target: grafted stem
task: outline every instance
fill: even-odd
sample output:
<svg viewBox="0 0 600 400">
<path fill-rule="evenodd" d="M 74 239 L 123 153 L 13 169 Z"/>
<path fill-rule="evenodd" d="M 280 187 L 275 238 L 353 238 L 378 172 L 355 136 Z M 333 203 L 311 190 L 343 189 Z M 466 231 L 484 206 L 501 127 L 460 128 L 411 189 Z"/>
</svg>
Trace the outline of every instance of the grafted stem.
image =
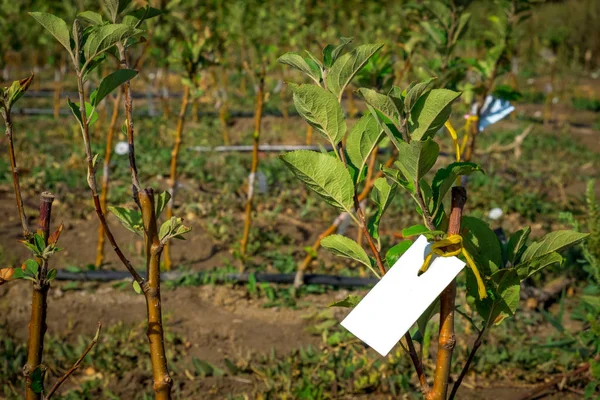
<svg viewBox="0 0 600 400">
<path fill-rule="evenodd" d="M 42 364 L 44 343 L 44 338 L 47 328 L 46 318 L 47 312 L 47 296 L 50 285 L 46 278 L 47 272 L 47 259 L 39 259 L 40 265 L 37 279 L 33 284 L 31 313 L 29 325 L 29 332 L 27 348 L 27 362 L 23 369 L 23 372 L 26 379 L 26 400 L 42 400 L 42 394 L 36 392 L 32 386 L 34 382 L 32 378 L 33 372 L 38 368 L 42 368 Z M 52 204 L 54 200 L 54 196 L 51 193 L 45 192 L 41 195 L 40 207 L 39 230 L 44 234 L 44 245 L 48 245 Z"/>
<path fill-rule="evenodd" d="M 440 326 L 438 342 L 438 349 L 434 379 L 434 383 L 432 389 L 427 396 L 427 400 L 447 400 L 448 380 L 450 372 L 453 351 L 455 347 L 456 341 L 454 327 L 454 320 L 456 289 L 456 282 L 454 279 L 444 290 L 440 296 Z M 448 235 L 460 234 L 461 221 L 463 210 L 467 197 L 465 187 L 452 187 L 452 206 L 448 230 Z"/>
<path fill-rule="evenodd" d="M 160 259 L 162 248 L 159 238 L 154 203 L 153 189 L 144 189 L 137 194 L 142 213 L 145 236 L 145 243 L 147 282 L 142 288 L 146 300 L 147 312 L 147 336 L 149 341 L 151 360 L 153 372 L 153 386 L 156 400 L 167 400 L 171 398 L 171 389 L 173 381 L 169 373 L 164 343 L 164 332 L 162 322 L 160 287 Z"/>
</svg>

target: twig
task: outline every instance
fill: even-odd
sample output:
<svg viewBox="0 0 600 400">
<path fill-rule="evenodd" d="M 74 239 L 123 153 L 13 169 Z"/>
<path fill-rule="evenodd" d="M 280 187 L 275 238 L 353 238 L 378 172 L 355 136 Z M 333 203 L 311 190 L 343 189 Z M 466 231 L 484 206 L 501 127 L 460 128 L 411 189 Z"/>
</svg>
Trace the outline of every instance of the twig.
<svg viewBox="0 0 600 400">
<path fill-rule="evenodd" d="M 45 397 L 45 400 L 49 400 L 53 395 L 59 388 L 79 367 L 83 360 L 96 344 L 98 341 L 102 326 L 101 322 L 98 322 L 98 327 L 95 336 L 79 358 L 73 365 L 53 386 Z"/>
<path fill-rule="evenodd" d="M 26 239 L 30 234 L 30 233 L 24 208 L 20 186 L 19 175 L 19 171 L 16 162 L 13 140 L 13 133 L 10 109 L 6 111 L 2 108 L 2 114 L 6 126 L 5 131 L 8 142 L 9 154 L 13 179 L 14 191 L 15 193 L 17 206 L 23 231 L 23 235 Z"/>
<path fill-rule="evenodd" d="M 422 363 L 417 352 L 409 332 L 405 333 L 405 339 L 407 343 L 408 347 L 408 353 L 411 359 L 417 373 L 421 387 L 422 392 L 425 396 L 430 390 L 430 389 L 423 367 Z"/>
<path fill-rule="evenodd" d="M 454 399 L 459 388 L 463 380 L 467 373 L 474 358 L 475 354 L 481 346 L 483 342 L 483 337 L 486 331 L 487 326 L 480 330 L 471 350 L 469 354 L 465 364 L 459 376 L 454 384 L 450 395 L 448 400 L 452 400 Z"/>
<path fill-rule="evenodd" d="M 500 145 L 497 143 L 491 144 L 488 148 L 476 151 L 477 154 L 483 154 L 498 153 L 513 150 L 515 151 L 515 157 L 518 159 L 521 153 L 520 148 L 526 137 L 533 131 L 534 125 L 530 124 L 520 135 L 516 136 L 513 142 L 509 144 L 505 145 Z"/>
</svg>

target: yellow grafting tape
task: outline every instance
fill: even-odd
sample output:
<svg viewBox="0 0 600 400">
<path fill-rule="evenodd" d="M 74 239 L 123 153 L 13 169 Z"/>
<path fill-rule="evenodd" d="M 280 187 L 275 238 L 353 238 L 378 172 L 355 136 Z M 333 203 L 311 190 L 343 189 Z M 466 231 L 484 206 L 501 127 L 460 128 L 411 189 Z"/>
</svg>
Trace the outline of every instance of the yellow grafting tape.
<svg viewBox="0 0 600 400">
<path fill-rule="evenodd" d="M 426 272 L 430 266 L 434 255 L 442 257 L 450 257 L 462 254 L 465 258 L 467 265 L 473 272 L 476 278 L 478 288 L 478 292 L 480 299 L 487 297 L 485 286 L 482 278 L 476 266 L 474 261 L 463 245 L 463 239 L 459 234 L 448 235 L 447 238 L 436 241 L 431 245 L 431 252 L 427 255 L 419 272 L 422 273 Z M 459 246 L 454 250 L 450 250 L 446 248 L 454 246 Z"/>
</svg>

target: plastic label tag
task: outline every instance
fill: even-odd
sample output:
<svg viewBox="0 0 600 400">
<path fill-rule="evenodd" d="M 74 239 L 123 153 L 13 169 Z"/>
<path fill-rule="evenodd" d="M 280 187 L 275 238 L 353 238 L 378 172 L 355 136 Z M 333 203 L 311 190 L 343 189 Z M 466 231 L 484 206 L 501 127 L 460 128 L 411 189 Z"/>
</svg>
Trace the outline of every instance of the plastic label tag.
<svg viewBox="0 0 600 400">
<path fill-rule="evenodd" d="M 427 272 L 418 277 L 418 273 L 427 254 L 429 254 L 431 245 L 424 236 L 420 236 L 413 244 L 397 261 L 393 266 L 350 313 L 346 317 L 340 324 L 383 356 L 386 356 L 429 306 L 435 301 L 438 296 L 452 281 L 465 266 L 464 262 L 455 257 L 436 257 L 431 264 Z"/>
</svg>

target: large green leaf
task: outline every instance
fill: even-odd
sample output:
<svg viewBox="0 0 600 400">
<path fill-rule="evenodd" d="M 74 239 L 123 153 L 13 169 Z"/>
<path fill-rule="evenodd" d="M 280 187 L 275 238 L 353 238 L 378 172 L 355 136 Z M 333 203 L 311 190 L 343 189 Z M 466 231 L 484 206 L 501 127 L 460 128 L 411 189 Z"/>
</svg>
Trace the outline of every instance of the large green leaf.
<svg viewBox="0 0 600 400">
<path fill-rule="evenodd" d="M 387 118 L 394 124 L 398 125 L 400 121 L 400 114 L 398 109 L 394 101 L 388 95 L 381 94 L 374 90 L 366 88 L 361 88 L 357 91 L 363 98 L 367 104 L 371 106 L 382 114 Z"/>
<path fill-rule="evenodd" d="M 439 145 L 434 141 L 430 139 L 423 141 L 411 141 L 410 143 L 402 142 L 399 145 L 398 161 L 395 163 L 402 172 L 406 179 L 414 183 L 419 182 L 424 175 L 434 166 L 439 154 Z"/>
<path fill-rule="evenodd" d="M 483 172 L 477 164 L 469 162 L 454 162 L 447 167 L 439 169 L 435 175 L 432 184 L 432 194 L 435 207 L 434 216 L 440 208 L 444 197 L 454 184 L 458 176 L 467 175 L 477 171 Z"/>
<path fill-rule="evenodd" d="M 97 106 L 107 95 L 117 88 L 122 84 L 130 80 L 137 75 L 137 71 L 128 69 L 120 69 L 106 76 L 101 82 L 99 86 L 90 96 L 90 101 L 93 106 Z"/>
<path fill-rule="evenodd" d="M 128 209 L 121 207 L 108 206 L 108 209 L 118 218 L 125 228 L 141 236 L 143 232 L 143 225 L 141 213 L 135 210 Z"/>
<path fill-rule="evenodd" d="M 91 31 L 84 44 L 83 50 L 86 60 L 90 60 L 99 55 L 113 46 L 117 43 L 125 40 L 142 32 L 141 30 L 131 28 L 131 27 L 125 24 L 110 24 L 95 28 Z"/>
<path fill-rule="evenodd" d="M 326 77 L 327 87 L 338 99 L 340 99 L 345 88 L 353 78 L 364 66 L 373 54 L 379 50 L 384 44 L 366 44 L 357 47 L 351 52 L 345 54 L 338 58 L 330 69 Z"/>
<path fill-rule="evenodd" d="M 427 89 L 433 80 L 437 79 L 435 77 L 431 78 L 416 84 L 410 88 L 407 92 L 406 97 L 404 101 L 404 108 L 406 113 L 409 114 L 414 106 L 418 101 L 419 99 Z"/>
<path fill-rule="evenodd" d="M 532 229 L 528 226 L 511 235 L 506 246 L 506 253 L 505 258 L 506 262 L 514 266 L 519 259 L 522 253 L 526 248 L 526 242 Z"/>
<path fill-rule="evenodd" d="M 544 268 L 556 263 L 561 264 L 563 260 L 562 256 L 557 252 L 553 252 L 536 257 L 525 262 L 518 263 L 515 267 L 518 273 L 521 280 L 525 279 Z"/>
<path fill-rule="evenodd" d="M 305 150 L 300 150 L 285 154 L 281 158 L 294 174 L 312 190 L 324 198 L 326 202 L 343 211 L 351 213 L 354 203 L 354 188 L 351 176 L 341 161 L 329 155 L 317 152 Z"/>
<path fill-rule="evenodd" d="M 472 271 L 467 268 L 467 280 L 466 285 L 467 289 L 468 301 L 475 304 L 475 307 L 478 313 L 484 320 L 497 325 L 506 318 L 514 315 L 518 307 L 520 298 L 520 280 L 515 268 L 508 268 L 499 270 L 493 274 L 486 283 L 486 288 L 488 292 L 492 292 L 494 296 L 488 296 L 483 299 L 479 299 L 478 295 L 476 279 Z"/>
<path fill-rule="evenodd" d="M 321 246 L 331 251 L 335 254 L 339 256 L 352 259 L 361 263 L 370 268 L 372 268 L 370 259 L 363 248 L 355 241 L 342 235 L 334 234 L 326 237 L 321 240 Z"/>
<path fill-rule="evenodd" d="M 567 248 L 577 244 L 584 240 L 589 234 L 580 233 L 575 231 L 567 230 L 561 230 L 559 231 L 551 232 L 532 244 L 526 249 L 519 262 L 523 263 L 533 259 L 542 257 L 553 252 L 559 252 Z"/>
<path fill-rule="evenodd" d="M 366 114 L 356 123 L 350 131 L 346 140 L 346 150 L 350 161 L 358 170 L 357 177 L 362 176 L 362 172 L 366 165 L 370 154 L 381 140 L 384 134 L 374 117 L 370 114 Z"/>
<path fill-rule="evenodd" d="M 315 62 L 310 62 L 310 63 L 297 53 L 289 52 L 279 57 L 278 62 L 288 65 L 304 73 L 312 79 L 318 84 L 320 83 L 321 75 L 320 71 L 314 63 Z"/>
<path fill-rule="evenodd" d="M 341 44 L 336 46 L 329 44 L 323 49 L 323 63 L 326 68 L 330 68 L 340 55 L 345 46 L 351 42 L 352 42 L 353 38 L 349 38 L 341 37 Z"/>
<path fill-rule="evenodd" d="M 296 108 L 300 115 L 311 125 L 327 138 L 331 142 L 334 147 L 343 139 L 346 131 L 346 123 L 342 109 L 335 96 L 317 85 L 302 85 L 290 84 L 293 94 L 293 100 Z"/>
<path fill-rule="evenodd" d="M 114 23 L 119 12 L 119 6 L 120 0 L 103 0 L 104 5 L 107 12 L 111 19 Z"/>
<path fill-rule="evenodd" d="M 413 140 L 422 140 L 432 137 L 444 124 L 449 118 L 451 111 L 451 105 L 462 93 L 444 89 L 433 89 L 420 97 L 413 107 L 409 117 L 408 124 L 409 132 Z"/>
<path fill-rule="evenodd" d="M 37 21 L 57 39 L 59 43 L 67 49 L 70 54 L 72 54 L 70 42 L 70 37 L 69 30 L 65 21 L 60 18 L 48 13 L 40 12 L 30 12 L 29 14 Z"/>
<path fill-rule="evenodd" d="M 381 246 L 380 244 L 379 225 L 382 217 L 388 207 L 396 192 L 396 185 L 390 185 L 385 178 L 379 178 L 375 180 L 370 198 L 377 207 L 375 214 L 370 219 L 368 223 L 368 229 L 371 236 L 377 240 L 378 250 L 379 250 Z"/>
<path fill-rule="evenodd" d="M 480 272 L 483 276 L 488 276 L 496 271 L 503 265 L 502 250 L 502 245 L 495 233 L 489 228 L 488 224 L 478 218 L 467 216 L 463 216 L 461 222 L 461 235 L 464 240 L 464 245 L 469 253 L 473 257 Z"/>
<path fill-rule="evenodd" d="M 98 13 L 93 11 L 85 11 L 78 14 L 78 18 L 82 19 L 86 22 L 93 25 L 101 25 L 103 24 L 103 20 L 101 14 Z"/>
</svg>

